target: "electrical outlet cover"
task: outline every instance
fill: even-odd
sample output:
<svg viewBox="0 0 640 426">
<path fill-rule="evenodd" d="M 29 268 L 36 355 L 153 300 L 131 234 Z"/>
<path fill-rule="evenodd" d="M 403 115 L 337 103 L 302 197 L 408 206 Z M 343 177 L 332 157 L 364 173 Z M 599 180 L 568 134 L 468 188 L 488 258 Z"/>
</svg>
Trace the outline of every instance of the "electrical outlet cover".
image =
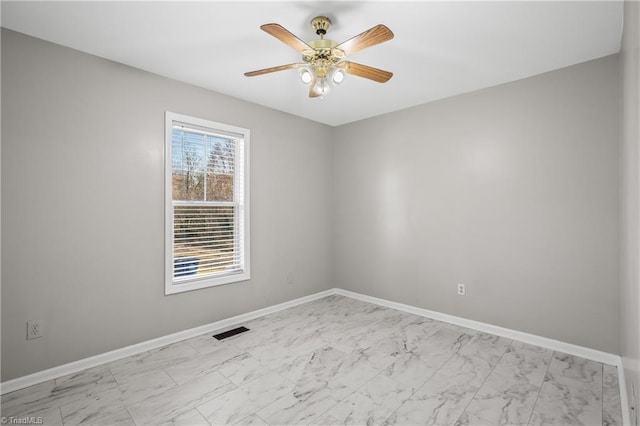
<svg viewBox="0 0 640 426">
<path fill-rule="evenodd" d="M 43 325 L 42 320 L 32 320 L 27 322 L 27 340 L 38 338 L 43 336 Z"/>
</svg>

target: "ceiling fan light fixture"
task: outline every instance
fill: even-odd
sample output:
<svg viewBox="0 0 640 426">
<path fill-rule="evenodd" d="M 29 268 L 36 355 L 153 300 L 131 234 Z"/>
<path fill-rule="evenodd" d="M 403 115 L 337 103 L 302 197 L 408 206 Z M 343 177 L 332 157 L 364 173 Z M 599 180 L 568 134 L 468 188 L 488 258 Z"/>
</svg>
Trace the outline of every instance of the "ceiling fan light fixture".
<svg viewBox="0 0 640 426">
<path fill-rule="evenodd" d="M 315 85 L 313 89 L 315 93 L 321 96 L 326 94 L 329 91 L 330 87 L 329 83 L 326 77 L 322 77 L 317 79 Z"/>
<path fill-rule="evenodd" d="M 300 70 L 299 74 L 301 81 L 305 84 L 310 84 L 313 79 L 313 75 L 310 69 L 305 67 Z"/>
<path fill-rule="evenodd" d="M 270 23 L 259 26 L 262 30 L 291 47 L 302 55 L 302 62 L 292 63 L 243 73 L 246 77 L 250 77 L 292 69 L 299 69 L 299 78 L 304 84 L 309 86 L 309 98 L 323 97 L 333 87 L 342 83 L 347 74 L 353 75 L 381 83 L 385 83 L 392 77 L 393 73 L 376 68 L 344 60 L 348 56 L 367 48 L 388 41 L 394 37 L 393 32 L 383 24 L 379 24 L 339 44 L 324 37 L 332 22 L 325 16 L 318 16 L 312 20 L 311 24 L 316 33 L 320 38 L 307 43 L 277 23 Z"/>
<path fill-rule="evenodd" d="M 337 68 L 333 71 L 332 76 L 332 82 L 337 85 L 343 82 L 345 77 L 344 73 L 342 69 Z"/>
</svg>

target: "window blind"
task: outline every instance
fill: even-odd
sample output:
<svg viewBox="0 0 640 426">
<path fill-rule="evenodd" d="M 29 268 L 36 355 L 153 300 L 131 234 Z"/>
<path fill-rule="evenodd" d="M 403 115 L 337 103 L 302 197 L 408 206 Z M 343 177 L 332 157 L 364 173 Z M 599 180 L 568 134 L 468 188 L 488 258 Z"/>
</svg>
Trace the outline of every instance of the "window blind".
<svg viewBox="0 0 640 426">
<path fill-rule="evenodd" d="M 207 128 L 174 121 L 171 130 L 173 226 L 173 283 L 178 285 L 196 280 L 244 272 L 244 238 L 243 234 L 244 206 L 243 136 Z"/>
</svg>

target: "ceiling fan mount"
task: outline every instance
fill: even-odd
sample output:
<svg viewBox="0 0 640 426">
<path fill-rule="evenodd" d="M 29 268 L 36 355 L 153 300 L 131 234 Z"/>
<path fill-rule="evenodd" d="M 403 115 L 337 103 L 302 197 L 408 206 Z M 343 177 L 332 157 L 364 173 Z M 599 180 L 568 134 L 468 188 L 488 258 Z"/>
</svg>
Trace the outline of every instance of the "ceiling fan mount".
<svg viewBox="0 0 640 426">
<path fill-rule="evenodd" d="M 311 20 L 311 26 L 320 37 L 320 39 L 310 41 L 308 44 L 312 49 L 302 52 L 302 60 L 312 66 L 316 67 L 316 76 L 321 78 L 326 76 L 329 68 L 337 63 L 344 58 L 344 51 L 335 48 L 339 44 L 334 41 L 324 38 L 331 25 L 330 19 L 323 16 L 319 16 Z"/>
<path fill-rule="evenodd" d="M 331 20 L 324 16 L 318 16 L 311 20 L 311 27 L 315 30 L 317 35 L 324 36 L 330 27 L 331 25 Z"/>
<path fill-rule="evenodd" d="M 311 20 L 311 26 L 320 38 L 307 43 L 297 37 L 280 25 L 275 23 L 265 24 L 259 28 L 278 39 L 301 53 L 303 62 L 277 66 L 245 73 L 249 77 L 290 69 L 300 68 L 300 77 L 305 84 L 310 84 L 309 97 L 321 97 L 326 94 L 331 86 L 342 82 L 345 73 L 383 83 L 389 80 L 394 75 L 390 72 L 349 61 L 345 61 L 344 58 L 361 50 L 392 39 L 394 35 L 386 26 L 379 24 L 360 34 L 344 42 L 339 44 L 332 40 L 324 38 L 331 25 L 331 20 L 324 16 L 317 16 Z"/>
</svg>

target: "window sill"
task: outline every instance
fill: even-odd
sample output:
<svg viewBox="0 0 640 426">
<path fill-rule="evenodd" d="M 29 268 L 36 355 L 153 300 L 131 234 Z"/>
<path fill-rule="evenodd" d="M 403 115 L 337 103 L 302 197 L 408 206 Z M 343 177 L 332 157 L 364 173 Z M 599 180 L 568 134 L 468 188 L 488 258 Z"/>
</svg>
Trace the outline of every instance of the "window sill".
<svg viewBox="0 0 640 426">
<path fill-rule="evenodd" d="M 250 275 L 249 271 L 244 271 L 221 276 L 181 281 L 177 282 L 168 281 L 165 286 L 165 295 L 176 294 L 200 289 L 235 283 L 250 280 Z"/>
</svg>

